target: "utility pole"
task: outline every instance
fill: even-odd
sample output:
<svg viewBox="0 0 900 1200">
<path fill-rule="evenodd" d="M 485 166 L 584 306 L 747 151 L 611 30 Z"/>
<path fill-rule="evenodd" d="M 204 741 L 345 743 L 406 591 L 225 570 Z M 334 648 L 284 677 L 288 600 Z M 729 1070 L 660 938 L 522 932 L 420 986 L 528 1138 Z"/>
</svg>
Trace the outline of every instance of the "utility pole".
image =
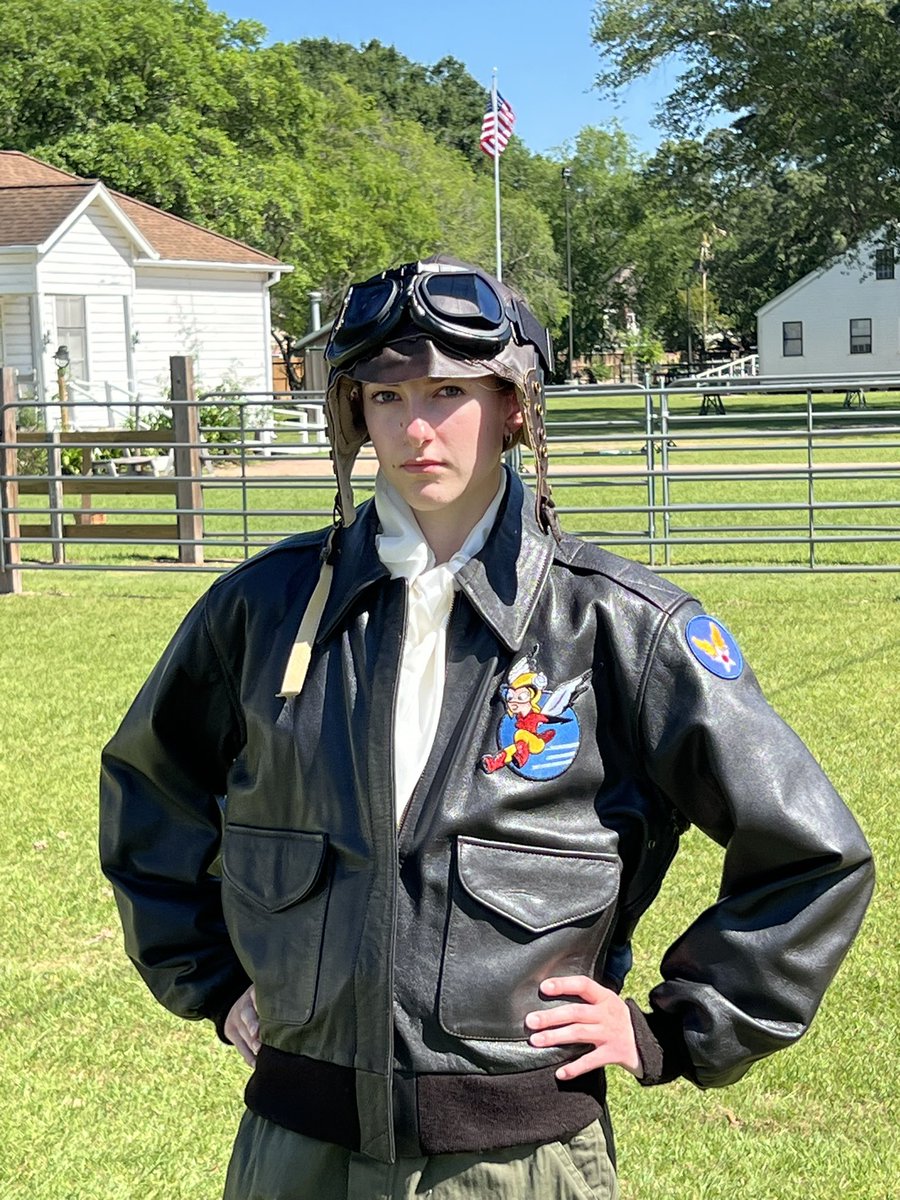
<svg viewBox="0 0 900 1200">
<path fill-rule="evenodd" d="M 704 231 L 701 240 L 699 258 L 699 262 L 702 284 L 702 331 L 703 353 L 705 357 L 707 345 L 708 323 L 707 284 L 708 268 L 708 261 L 711 257 L 711 245 L 709 235 Z"/>
<path fill-rule="evenodd" d="M 689 374 L 692 370 L 693 353 L 692 334 L 691 299 L 690 293 L 691 285 L 691 275 L 689 274 L 687 278 L 686 295 L 686 323 L 687 345 L 687 362 Z"/>
<path fill-rule="evenodd" d="M 571 382 L 574 378 L 574 321 L 573 298 L 571 245 L 570 192 L 570 183 L 572 175 L 571 167 L 565 166 L 561 171 L 564 187 L 567 284 L 568 304 L 568 378 Z"/>
</svg>

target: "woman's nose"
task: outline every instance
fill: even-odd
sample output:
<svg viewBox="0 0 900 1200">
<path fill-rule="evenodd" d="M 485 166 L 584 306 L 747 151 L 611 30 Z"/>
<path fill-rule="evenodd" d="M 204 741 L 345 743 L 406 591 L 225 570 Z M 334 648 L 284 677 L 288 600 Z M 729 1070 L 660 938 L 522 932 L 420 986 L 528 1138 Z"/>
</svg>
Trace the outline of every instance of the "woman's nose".
<svg viewBox="0 0 900 1200">
<path fill-rule="evenodd" d="M 406 433 L 407 438 L 412 444 L 419 445 L 423 444 L 428 441 L 433 437 L 433 432 L 429 424 L 420 416 L 415 416 L 407 422 Z"/>
</svg>

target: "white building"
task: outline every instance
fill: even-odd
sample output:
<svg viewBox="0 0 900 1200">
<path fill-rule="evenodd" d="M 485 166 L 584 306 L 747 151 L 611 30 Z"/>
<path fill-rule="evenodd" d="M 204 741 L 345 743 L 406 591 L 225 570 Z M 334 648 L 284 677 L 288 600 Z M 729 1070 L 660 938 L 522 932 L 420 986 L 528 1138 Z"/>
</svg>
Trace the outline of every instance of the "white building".
<svg viewBox="0 0 900 1200">
<path fill-rule="evenodd" d="M 759 373 L 764 376 L 862 375 L 900 372 L 900 263 L 893 246 L 872 242 L 829 266 L 813 271 L 758 309 Z"/>
<path fill-rule="evenodd" d="M 121 415 L 139 398 L 142 404 L 160 403 L 168 386 L 169 355 L 194 355 L 196 379 L 204 390 L 226 383 L 248 390 L 272 390 L 269 289 L 290 267 L 261 252 L 106 188 L 101 182 L 81 179 L 18 152 L 0 152 L 0 365 L 16 368 L 25 387 L 39 400 L 52 401 L 57 393 L 57 367 L 54 356 L 61 345 L 69 350 L 70 399 L 94 398 L 98 408 L 78 413 L 81 425 L 89 418 L 106 425 L 110 401 Z"/>
</svg>

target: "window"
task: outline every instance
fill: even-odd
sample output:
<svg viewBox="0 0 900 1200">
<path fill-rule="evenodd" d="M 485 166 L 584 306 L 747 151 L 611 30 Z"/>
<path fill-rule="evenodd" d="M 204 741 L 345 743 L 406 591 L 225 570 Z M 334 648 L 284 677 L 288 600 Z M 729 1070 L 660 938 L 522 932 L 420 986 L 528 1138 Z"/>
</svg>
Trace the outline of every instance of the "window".
<svg viewBox="0 0 900 1200">
<path fill-rule="evenodd" d="M 865 319 L 850 319 L 850 354 L 872 354 L 872 319 Z"/>
<path fill-rule="evenodd" d="M 893 247 L 886 247 L 875 250 L 875 276 L 877 280 L 893 280 L 895 277 L 895 256 Z"/>
<path fill-rule="evenodd" d="M 84 296 L 57 296 L 56 301 L 56 313 L 58 345 L 68 347 L 70 361 L 69 377 L 74 380 L 83 381 L 88 379 L 87 364 L 87 338 L 85 304 Z"/>
<path fill-rule="evenodd" d="M 803 323 L 798 321 L 783 322 L 783 356 L 803 356 Z"/>
</svg>

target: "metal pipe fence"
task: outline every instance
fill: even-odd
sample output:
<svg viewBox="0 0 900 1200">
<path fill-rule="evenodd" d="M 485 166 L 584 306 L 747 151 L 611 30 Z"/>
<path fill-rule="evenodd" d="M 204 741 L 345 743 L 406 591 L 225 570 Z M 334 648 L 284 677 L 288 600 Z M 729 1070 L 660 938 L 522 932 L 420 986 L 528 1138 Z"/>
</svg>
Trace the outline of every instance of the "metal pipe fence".
<svg viewBox="0 0 900 1200">
<path fill-rule="evenodd" d="M 563 527 L 667 572 L 900 571 L 900 399 L 890 389 L 900 387 L 900 379 L 865 379 L 770 385 L 744 379 L 721 394 L 713 411 L 695 386 L 660 388 L 617 385 L 549 389 L 547 418 L 553 488 Z M 19 401 L 14 371 L 4 371 L 0 408 L 0 591 L 20 590 L 22 570 L 155 570 L 179 565 L 190 570 L 220 572 L 282 537 L 330 523 L 335 495 L 321 393 L 194 393 L 189 359 L 173 359 L 171 406 L 143 407 L 141 428 L 79 428 L 80 404 L 72 400 L 69 429 L 37 428 L 34 402 Z M 370 448 L 363 448 L 353 481 L 359 500 L 371 495 L 377 465 Z M 535 468 L 526 448 L 519 459 L 526 483 Z M 870 399 L 851 408 L 845 398 L 859 390 Z"/>
</svg>

